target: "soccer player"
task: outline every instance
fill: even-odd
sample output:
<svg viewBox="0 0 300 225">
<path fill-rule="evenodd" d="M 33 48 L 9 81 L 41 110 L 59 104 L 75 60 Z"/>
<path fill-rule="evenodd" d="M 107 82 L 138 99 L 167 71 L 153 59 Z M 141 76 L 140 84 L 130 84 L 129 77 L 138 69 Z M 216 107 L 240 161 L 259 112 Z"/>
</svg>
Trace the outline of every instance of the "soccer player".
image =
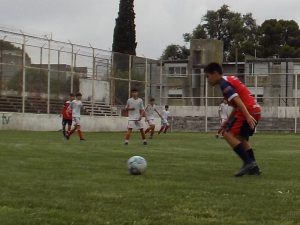
<svg viewBox="0 0 300 225">
<path fill-rule="evenodd" d="M 228 105 L 228 101 L 225 99 L 223 99 L 221 104 L 220 104 L 218 112 L 220 121 L 221 128 L 223 125 L 227 120 L 231 114 L 233 109 L 232 107 Z M 217 134 L 217 137 L 219 137 L 219 134 Z M 223 138 L 222 134 L 221 137 L 222 138 Z"/>
<path fill-rule="evenodd" d="M 170 116 L 169 107 L 168 105 L 165 105 L 165 109 L 162 112 L 161 127 L 160 131 L 158 133 L 159 135 L 162 131 L 165 135 L 166 134 L 168 129 L 169 129 L 170 125 L 168 121 L 168 117 Z"/>
<path fill-rule="evenodd" d="M 153 98 L 150 99 L 150 105 L 149 103 L 145 109 L 145 120 L 148 124 L 150 126 L 146 129 L 145 134 L 149 133 L 150 131 L 150 139 L 152 139 L 155 131 L 154 114 L 155 112 L 161 119 L 162 117 L 156 108 L 155 101 L 155 99 Z"/>
<path fill-rule="evenodd" d="M 254 153 L 249 141 L 249 137 L 253 135 L 258 122 L 261 117 L 261 109 L 249 90 L 237 77 L 231 76 L 223 76 L 222 73 L 223 73 L 221 65 L 217 63 L 211 63 L 206 66 L 205 71 L 209 84 L 213 86 L 219 85 L 224 97 L 234 109 L 227 121 L 222 125 L 218 132 L 223 135 L 225 139 L 235 152 L 239 156 L 243 162 L 243 167 L 234 175 L 237 177 L 247 174 L 252 175 L 260 175 L 261 172 L 256 162 Z"/>
<path fill-rule="evenodd" d="M 132 97 L 127 100 L 127 102 L 125 110 L 128 111 L 128 118 L 129 116 L 127 131 L 125 137 L 125 145 L 128 145 L 131 135 L 133 128 L 137 128 L 140 132 L 143 142 L 144 145 L 148 145 L 146 140 L 142 122 L 141 120 L 142 118 L 145 114 L 143 101 L 142 99 L 138 97 L 138 90 L 134 88 L 134 89 L 131 90 L 131 95 Z"/>
<path fill-rule="evenodd" d="M 76 95 L 76 99 L 71 102 L 69 107 L 72 111 L 72 116 L 74 124 L 74 128 L 71 131 L 67 132 L 67 134 L 66 138 L 69 139 L 72 134 L 77 130 L 77 132 L 79 136 L 80 140 L 85 140 L 81 131 L 80 119 L 82 104 L 82 100 L 81 102 L 82 95 L 81 93 L 77 93 Z"/>
<path fill-rule="evenodd" d="M 70 103 L 74 100 L 75 96 L 73 93 L 71 93 L 68 100 L 64 103 L 60 116 L 62 117 L 62 126 L 63 136 L 66 137 L 66 125 L 68 125 L 68 131 L 72 130 L 71 129 L 72 123 L 72 113 L 69 109 Z"/>
</svg>

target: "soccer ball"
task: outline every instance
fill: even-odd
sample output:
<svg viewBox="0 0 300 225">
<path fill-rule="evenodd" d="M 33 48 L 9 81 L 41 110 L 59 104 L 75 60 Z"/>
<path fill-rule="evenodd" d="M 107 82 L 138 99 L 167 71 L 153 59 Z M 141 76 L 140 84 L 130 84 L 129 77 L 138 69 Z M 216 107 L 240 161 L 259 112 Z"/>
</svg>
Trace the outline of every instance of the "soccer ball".
<svg viewBox="0 0 300 225">
<path fill-rule="evenodd" d="M 146 161 L 143 157 L 139 156 L 134 156 L 130 158 L 127 163 L 128 170 L 131 175 L 139 175 L 143 174 L 146 170 L 147 166 L 147 162 Z"/>
</svg>

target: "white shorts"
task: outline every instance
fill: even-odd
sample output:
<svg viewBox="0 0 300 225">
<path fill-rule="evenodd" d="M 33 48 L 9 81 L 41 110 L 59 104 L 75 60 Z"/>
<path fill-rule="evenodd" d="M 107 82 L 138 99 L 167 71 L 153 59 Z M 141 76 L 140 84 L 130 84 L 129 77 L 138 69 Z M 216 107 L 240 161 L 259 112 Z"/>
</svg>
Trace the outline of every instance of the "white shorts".
<svg viewBox="0 0 300 225">
<path fill-rule="evenodd" d="M 166 120 L 161 120 L 161 126 L 169 126 L 170 125 L 168 121 Z"/>
<path fill-rule="evenodd" d="M 80 126 L 80 117 L 73 117 L 74 126 Z"/>
<path fill-rule="evenodd" d="M 154 119 L 150 119 L 146 121 L 148 122 L 149 126 L 155 125 Z"/>
<path fill-rule="evenodd" d="M 221 125 L 224 124 L 225 121 L 226 123 L 227 119 L 223 118 L 221 118 L 220 123 Z"/>
<path fill-rule="evenodd" d="M 128 127 L 126 128 L 131 129 L 135 129 L 135 128 L 139 130 L 142 129 L 143 129 L 143 125 L 142 121 L 128 121 Z"/>
</svg>

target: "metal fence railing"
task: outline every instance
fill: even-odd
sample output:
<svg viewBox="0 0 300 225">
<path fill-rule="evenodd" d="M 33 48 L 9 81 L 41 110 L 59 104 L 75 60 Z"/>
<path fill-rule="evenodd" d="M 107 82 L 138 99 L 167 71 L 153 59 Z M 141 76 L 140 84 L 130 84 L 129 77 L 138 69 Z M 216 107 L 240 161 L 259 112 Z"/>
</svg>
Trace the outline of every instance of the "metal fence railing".
<svg viewBox="0 0 300 225">
<path fill-rule="evenodd" d="M 188 60 L 174 61 L 163 61 L 102 50 L 91 46 L 86 46 L 73 43 L 71 41 L 65 42 L 53 40 L 51 35 L 40 36 L 28 34 L 23 32 L 0 29 L 0 111 L 4 111 L 28 113 L 59 113 L 63 100 L 67 99 L 70 92 L 82 92 L 84 100 L 87 104 L 89 109 L 86 113 L 93 116 L 99 114 L 99 106 L 103 105 L 112 106 L 124 106 L 130 94 L 130 89 L 134 87 L 139 89 L 140 95 L 147 103 L 150 97 L 154 97 L 158 105 L 168 104 L 177 109 L 186 112 L 185 116 L 196 115 L 205 119 L 204 131 L 209 131 L 210 119 L 217 117 L 216 109 L 222 98 L 219 88 L 210 87 L 203 72 L 203 65 L 198 68 L 192 68 Z M 299 74 L 289 70 L 288 72 L 244 74 L 236 74 L 250 89 L 263 108 L 264 117 L 270 119 L 269 124 L 274 123 L 273 119 L 286 119 L 292 121 L 293 126 L 289 129 L 297 132 L 299 111 L 298 101 L 300 94 Z M 188 110 L 184 111 L 186 106 Z M 194 110 L 198 110 L 195 114 Z"/>
</svg>

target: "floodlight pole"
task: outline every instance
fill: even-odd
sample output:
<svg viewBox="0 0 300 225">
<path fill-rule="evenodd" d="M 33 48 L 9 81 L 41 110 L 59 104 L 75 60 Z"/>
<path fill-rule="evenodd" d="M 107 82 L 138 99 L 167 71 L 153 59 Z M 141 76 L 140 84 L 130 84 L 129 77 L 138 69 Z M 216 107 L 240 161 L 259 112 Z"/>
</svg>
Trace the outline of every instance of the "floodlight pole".
<svg viewBox="0 0 300 225">
<path fill-rule="evenodd" d="M 73 93 L 74 89 L 73 85 L 74 83 L 74 44 L 72 44 L 69 40 L 69 42 L 71 46 L 71 69 L 70 67 L 71 71 L 71 80 L 70 84 L 71 82 L 70 92 Z"/>
<path fill-rule="evenodd" d="M 208 112 L 207 113 L 208 106 L 208 82 L 206 76 L 205 77 L 205 132 L 208 132 L 208 114 L 207 116 Z"/>
<path fill-rule="evenodd" d="M 160 66 L 160 105 L 164 105 L 162 103 L 162 87 L 163 77 L 162 79 L 163 71 L 163 62 L 161 59 Z"/>
</svg>

